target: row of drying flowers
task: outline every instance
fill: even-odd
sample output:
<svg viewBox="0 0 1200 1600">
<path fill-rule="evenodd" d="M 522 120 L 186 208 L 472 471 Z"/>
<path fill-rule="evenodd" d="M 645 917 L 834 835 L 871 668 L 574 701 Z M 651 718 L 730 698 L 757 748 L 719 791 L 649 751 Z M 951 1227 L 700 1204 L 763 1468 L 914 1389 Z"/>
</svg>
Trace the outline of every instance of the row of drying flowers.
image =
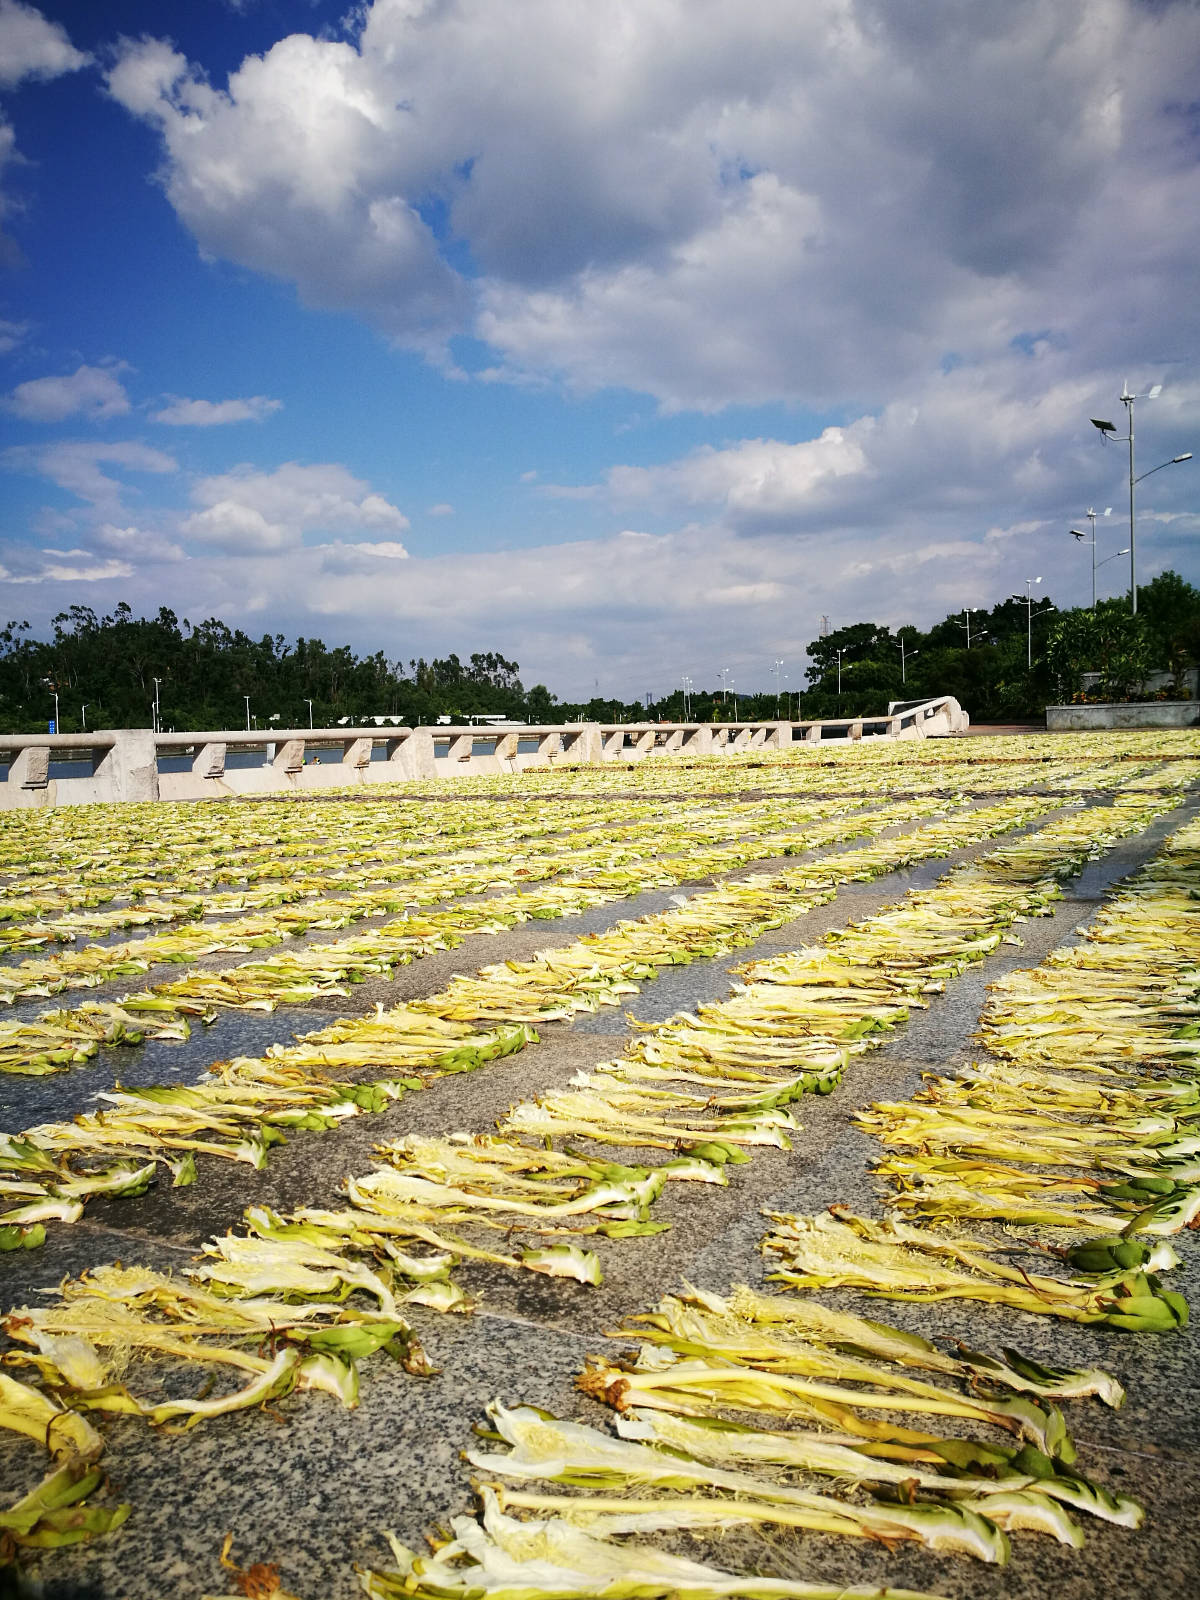
<svg viewBox="0 0 1200 1600">
<path fill-rule="evenodd" d="M 419 1373 L 427 1363 L 399 1307 L 408 1302 L 462 1310 L 470 1298 L 454 1274 L 474 1260 L 599 1282 L 599 1240 L 656 1232 L 655 1205 L 675 1181 L 721 1185 L 757 1145 L 786 1146 L 797 1097 L 834 1088 L 852 1058 L 889 1038 L 915 1008 L 997 948 L 1019 920 L 1053 908 L 1058 882 L 1173 803 L 1149 794 L 1069 813 L 813 948 L 750 966 L 732 999 L 647 1030 L 588 1080 L 516 1107 L 493 1137 L 397 1140 L 349 1189 L 341 1211 L 247 1212 L 244 1233 L 215 1240 L 180 1279 L 137 1268 L 99 1269 L 66 1286 L 58 1306 L 15 1312 L 5 1321 L 23 1376 L 4 1378 L 5 1418 L 63 1455 L 43 1489 L 10 1511 L 9 1537 L 36 1543 L 115 1525 L 122 1509 L 93 1503 L 101 1438 L 86 1413 L 109 1408 L 175 1427 L 315 1386 L 353 1403 L 359 1361 L 383 1349 Z M 582 1593 L 852 1593 L 729 1575 L 622 1541 L 631 1532 L 755 1523 L 900 1539 L 1002 1561 L 1010 1530 L 1034 1526 L 1074 1545 L 1083 1537 L 1072 1510 L 1134 1525 L 1139 1508 L 1078 1475 L 1060 1401 L 1087 1393 L 1116 1404 L 1121 1391 L 1103 1372 L 1055 1372 L 1023 1358 L 958 1354 L 801 1297 L 740 1292 L 727 1299 L 700 1291 L 669 1297 L 636 1329 L 637 1357 L 590 1363 L 580 1387 L 615 1407 L 614 1433 L 515 1407 L 493 1409 L 494 1448 L 471 1456 L 491 1476 L 480 1519 L 463 1519 L 430 1561 L 397 1548 L 395 1571 L 364 1576 L 369 1593 L 535 1590 L 548 1561 Z M 961 1295 L 1125 1327 L 1173 1328 L 1186 1313 L 1158 1276 L 1175 1261 L 1165 1237 L 1194 1216 L 1196 1187 L 1186 1164 L 1187 1081 L 1163 1072 L 1163 1062 L 1189 1053 L 1177 974 L 1194 929 L 1195 830 L 1187 828 L 1103 916 L 1078 956 L 1050 963 L 1069 988 L 1021 1011 L 1011 982 L 985 1018 L 994 1062 L 961 1084 L 932 1084 L 912 1106 L 873 1109 L 871 1127 L 900 1148 L 912 1118 L 956 1092 L 959 1135 L 933 1156 L 917 1132 L 883 1165 L 904 1209 L 882 1224 L 855 1216 L 775 1217 L 765 1242 L 783 1280 L 798 1290 L 843 1284 L 913 1298 Z M 1007 801 L 770 878 L 720 889 L 547 956 L 456 980 L 443 995 L 334 1027 L 257 1061 L 242 1058 L 199 1087 L 117 1096 L 112 1111 L 8 1140 L 7 1169 L 53 1200 L 85 1201 L 63 1185 L 172 1166 L 258 1140 L 257 1160 L 287 1123 L 323 1127 L 531 1036 L 534 1022 L 620 998 L 664 962 L 731 950 L 835 893 L 839 881 L 875 876 L 1030 822 L 1051 802 Z M 1009 1267 L 986 1237 L 951 1236 L 927 1220 L 976 1216 L 981 1191 L 954 1163 L 994 1177 L 995 1217 L 1106 1233 L 1073 1254 L 1067 1275 Z M 152 1405 L 129 1390 L 111 1356 L 126 1351 L 194 1360 L 237 1381 L 215 1398 Z M 1094 1000 L 1124 1009 L 1121 1045 L 1068 1068 L 1047 1054 L 1067 994 L 1085 1011 Z M 1011 1448 L 879 1423 L 879 1409 L 998 1424 L 1014 1438 Z M 1104 1177 L 1073 1189 L 1061 1173 L 1070 1139 L 1094 1175 L 1098 1148 Z M 1072 1216 L 1014 1216 L 1013 1203 L 1038 1187 L 1042 1206 L 1075 1206 Z M 344 1076 L 382 1059 L 410 1074 L 409 1084 Z M 39 1227 L 56 1212 L 8 1221 L 13 1243 L 36 1245 Z M 578 1154 L 581 1137 L 612 1151 L 637 1150 L 644 1166 Z M 1162 1093 L 1153 1128 L 1129 1112 L 1148 1084 Z M 867 1492 L 867 1500 L 802 1487 L 816 1475 Z M 748 1424 L 748 1410 L 792 1422 L 785 1430 Z M 430 1023 L 464 1030 L 449 1043 Z M 1001 1150 L 986 1142 L 1001 1115 Z"/>
</svg>

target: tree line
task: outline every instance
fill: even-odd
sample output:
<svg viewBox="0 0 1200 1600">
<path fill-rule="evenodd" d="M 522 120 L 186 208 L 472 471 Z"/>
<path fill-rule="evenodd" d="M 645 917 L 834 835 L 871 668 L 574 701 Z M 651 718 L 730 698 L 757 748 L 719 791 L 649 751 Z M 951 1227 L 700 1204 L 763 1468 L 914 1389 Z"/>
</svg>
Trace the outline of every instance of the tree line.
<svg viewBox="0 0 1200 1600">
<path fill-rule="evenodd" d="M 156 703 L 161 728 L 189 731 L 252 727 L 331 726 L 375 715 L 397 716 L 407 725 L 436 722 L 439 715 L 501 714 L 518 720 L 537 720 L 554 705 L 544 684 L 525 690 L 517 663 L 496 652 L 475 653 L 465 662 L 453 653 L 443 659 L 391 662 L 380 652 L 360 657 L 346 645 L 331 648 L 319 639 L 300 637 L 290 644 L 281 633 L 256 639 L 213 618 L 194 625 L 164 607 L 152 618 L 136 617 L 124 602 L 111 615 L 99 616 L 89 607 L 74 605 L 54 618 L 50 640 L 35 640 L 27 622 L 9 622 L 0 632 L 0 726 L 15 731 L 45 731 L 58 704 L 60 731 L 152 725 Z"/>
<path fill-rule="evenodd" d="M 871 623 L 855 623 L 809 643 L 808 691 L 800 697 L 806 717 L 853 715 L 882 710 L 887 701 L 952 693 L 977 722 L 1041 719 L 1046 704 L 1083 700 L 1122 701 L 1154 694 L 1188 697 L 1187 673 L 1200 659 L 1200 590 L 1169 570 L 1139 588 L 1136 616 L 1125 598 L 1100 601 L 1095 608 L 1058 609 L 1050 597 L 1011 596 L 993 608 L 954 612 L 926 632 L 907 625 L 894 632 Z M 1164 673 L 1170 681 L 1149 691 L 1146 681 Z M 838 661 L 841 665 L 841 694 L 838 690 Z"/>
<path fill-rule="evenodd" d="M 52 619 L 53 637 L 37 641 L 26 621 L 0 627 L 0 728 L 15 732 L 45 731 L 58 705 L 60 731 L 152 725 L 157 702 L 161 728 L 188 731 L 242 727 L 323 727 L 387 714 L 410 726 L 490 714 L 535 724 L 580 720 L 611 722 L 833 717 L 880 713 L 890 701 L 954 694 L 977 722 L 1040 719 L 1045 704 L 1082 698 L 1121 700 L 1140 695 L 1153 673 L 1169 676 L 1162 693 L 1187 695 L 1186 674 L 1200 659 L 1200 590 L 1169 570 L 1140 588 L 1136 617 L 1125 598 L 1060 612 L 1051 599 L 1014 596 L 991 608 L 953 613 L 925 632 L 908 624 L 895 631 L 871 622 L 856 622 L 809 642 L 806 683 L 780 673 L 779 684 L 674 691 L 647 703 L 599 697 L 583 702 L 560 701 L 543 683 L 524 688 L 518 663 L 494 651 L 390 662 L 381 651 L 360 658 L 346 645 L 331 648 L 318 639 L 267 634 L 257 640 L 215 618 L 193 625 L 164 606 L 153 618 L 136 617 L 125 602 L 105 617 L 76 604 Z M 1088 691 L 1083 676 L 1097 675 Z"/>
</svg>

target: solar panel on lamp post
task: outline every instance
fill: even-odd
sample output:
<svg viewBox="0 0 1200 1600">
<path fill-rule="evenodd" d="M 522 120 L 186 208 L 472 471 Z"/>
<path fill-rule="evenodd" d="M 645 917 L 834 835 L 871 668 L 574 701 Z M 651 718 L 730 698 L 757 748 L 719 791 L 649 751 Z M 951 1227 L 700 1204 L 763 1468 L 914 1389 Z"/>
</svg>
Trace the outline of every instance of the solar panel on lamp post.
<svg viewBox="0 0 1200 1600">
<path fill-rule="evenodd" d="M 1179 464 L 1193 458 L 1190 451 L 1173 457 L 1143 474 L 1135 475 L 1135 445 L 1134 404 L 1139 399 L 1154 399 L 1161 393 L 1162 384 L 1155 384 L 1143 395 L 1132 394 L 1125 383 L 1120 398 L 1127 410 L 1128 422 L 1128 434 L 1119 438 L 1115 433 L 1115 426 L 1111 420 L 1091 418 L 1092 423 L 1100 432 L 1105 442 L 1127 442 L 1129 449 L 1129 463 L 1128 480 L 1129 484 L 1130 568 L 1130 593 L 1131 615 L 1137 615 L 1135 487 L 1138 482 L 1170 465 Z"/>
<path fill-rule="evenodd" d="M 1092 507 L 1085 514 L 1089 520 L 1091 529 L 1090 538 L 1078 530 L 1074 529 L 1069 530 L 1071 536 L 1081 543 L 1090 544 L 1092 555 L 1092 597 L 1091 608 L 1094 615 L 1096 604 L 1096 521 L 1098 514 Z M 1113 508 L 1109 506 L 1101 514 L 1106 517 L 1111 514 Z"/>
</svg>

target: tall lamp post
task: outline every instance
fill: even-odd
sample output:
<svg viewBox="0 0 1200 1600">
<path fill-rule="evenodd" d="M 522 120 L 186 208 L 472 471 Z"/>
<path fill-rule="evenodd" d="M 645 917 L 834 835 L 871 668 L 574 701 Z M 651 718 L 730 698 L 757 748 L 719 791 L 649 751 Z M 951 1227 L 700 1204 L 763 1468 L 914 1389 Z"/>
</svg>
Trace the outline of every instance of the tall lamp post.
<svg viewBox="0 0 1200 1600">
<path fill-rule="evenodd" d="M 1129 462 L 1130 592 L 1131 614 L 1137 615 L 1135 488 L 1137 483 L 1165 467 L 1192 459 L 1191 451 L 1181 454 L 1140 475 L 1135 475 L 1135 447 L 1134 404 L 1139 399 L 1155 399 L 1161 392 L 1162 384 L 1155 384 L 1143 395 L 1131 394 L 1126 383 L 1119 398 L 1127 408 L 1128 434 L 1123 437 L 1116 436 L 1114 423 L 1110 420 L 1091 418 L 1092 423 L 1100 432 L 1105 442 L 1127 442 L 1129 451 Z"/>
<path fill-rule="evenodd" d="M 154 701 L 153 705 L 154 717 L 154 732 L 161 732 L 160 687 L 162 681 L 158 676 L 152 679 L 154 686 Z"/>
<path fill-rule="evenodd" d="M 777 720 L 779 717 L 781 685 L 781 676 L 784 663 L 783 658 L 776 658 L 771 669 L 776 679 L 775 714 Z"/>
<path fill-rule="evenodd" d="M 1027 590 L 1027 670 L 1031 670 L 1032 666 L 1032 587 L 1041 584 L 1043 578 L 1039 576 L 1035 578 L 1029 578 L 1025 579 Z"/>
<path fill-rule="evenodd" d="M 907 659 L 915 658 L 920 652 L 916 650 L 906 652 L 906 642 L 902 636 L 898 642 L 898 646 L 901 652 L 902 681 L 902 685 L 906 684 L 906 665 Z"/>
<path fill-rule="evenodd" d="M 969 651 L 971 644 L 971 634 L 970 617 L 972 613 L 982 609 L 978 607 L 964 607 L 964 621 L 956 624 L 965 628 L 966 634 L 966 647 Z"/>
<path fill-rule="evenodd" d="M 729 677 L 732 668 L 727 667 L 723 667 L 720 671 L 719 675 L 722 682 L 722 704 L 726 705 L 728 697 Z"/>
<path fill-rule="evenodd" d="M 846 651 L 847 647 L 841 647 L 836 649 L 837 661 L 837 693 L 840 698 L 842 691 L 842 659 Z"/>
<path fill-rule="evenodd" d="M 1090 544 L 1092 553 L 1092 611 L 1095 612 L 1097 598 L 1096 589 L 1096 521 L 1098 514 L 1094 508 L 1089 508 L 1085 514 L 1090 521 L 1090 537 L 1075 529 L 1069 530 L 1071 536 L 1080 542 Z M 1111 514 L 1113 508 L 1109 505 L 1102 514 L 1106 517 Z"/>
<path fill-rule="evenodd" d="M 86 716 L 88 706 L 85 702 L 81 707 L 81 723 L 82 731 L 87 731 Z"/>
<path fill-rule="evenodd" d="M 250 699 L 250 695 L 243 695 L 246 709 L 246 731 L 251 731 Z"/>
<path fill-rule="evenodd" d="M 308 706 L 309 720 L 309 724 L 310 731 L 313 727 L 313 700 L 306 698 L 305 702 Z"/>
</svg>

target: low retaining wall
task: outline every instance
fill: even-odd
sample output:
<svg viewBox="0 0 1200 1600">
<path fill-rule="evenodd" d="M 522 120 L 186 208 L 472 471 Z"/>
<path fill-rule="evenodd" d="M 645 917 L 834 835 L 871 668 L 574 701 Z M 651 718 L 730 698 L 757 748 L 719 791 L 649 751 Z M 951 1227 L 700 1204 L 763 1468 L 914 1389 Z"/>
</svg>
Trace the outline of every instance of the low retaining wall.
<svg viewBox="0 0 1200 1600">
<path fill-rule="evenodd" d="M 1049 731 L 1082 731 L 1112 729 L 1191 728 L 1200 722 L 1200 704 L 1194 700 L 1133 703 L 1110 703 L 1052 706 L 1046 707 L 1046 725 Z"/>
</svg>

